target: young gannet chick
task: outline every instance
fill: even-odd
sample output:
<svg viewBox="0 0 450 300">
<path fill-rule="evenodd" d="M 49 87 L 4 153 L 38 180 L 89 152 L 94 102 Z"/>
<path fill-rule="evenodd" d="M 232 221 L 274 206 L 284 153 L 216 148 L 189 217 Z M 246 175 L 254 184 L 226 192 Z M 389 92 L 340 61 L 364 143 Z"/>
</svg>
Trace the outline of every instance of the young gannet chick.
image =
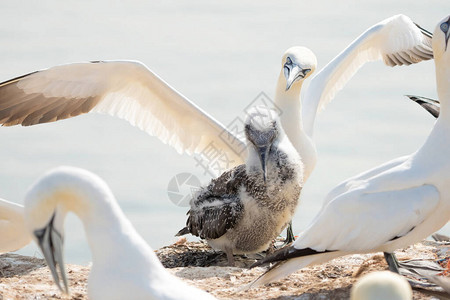
<svg viewBox="0 0 450 300">
<path fill-rule="evenodd" d="M 257 264 L 277 262 L 271 269 L 249 285 L 250 288 L 280 279 L 301 268 L 314 264 L 318 264 L 340 256 L 355 253 L 384 252 L 388 254 L 397 249 L 402 248 L 422 240 L 445 225 L 450 218 L 450 133 L 450 74 L 450 57 L 449 36 L 450 16 L 448 16 L 437 25 L 433 35 L 432 44 L 435 61 L 437 90 L 440 103 L 440 114 L 429 136 L 423 145 L 414 153 L 391 161 L 347 180 L 331 191 L 326 198 L 321 210 L 312 222 L 293 244 L 265 258 Z"/>
<path fill-rule="evenodd" d="M 71 167 L 60 167 L 49 172 L 40 178 L 31 188 L 28 192 L 25 199 L 25 216 L 27 227 L 41 249 L 53 276 L 55 282 L 61 291 L 68 293 L 68 285 L 63 258 L 64 222 L 65 217 L 68 212 L 73 212 L 80 218 L 83 224 L 91 251 L 93 263 L 88 282 L 88 298 L 94 299 L 216 299 L 203 291 L 188 285 L 166 271 L 152 250 L 135 230 L 118 205 L 113 194 L 105 182 L 97 176 L 85 170 Z"/>
<path fill-rule="evenodd" d="M 278 236 L 291 220 L 297 206 L 302 184 L 302 165 L 299 155 L 286 136 L 274 111 L 263 107 L 257 107 L 250 112 L 245 123 L 245 132 L 248 143 L 247 147 L 249 154 L 245 165 L 238 166 L 224 173 L 205 187 L 191 200 L 186 227 L 179 231 L 177 235 L 190 233 L 207 240 L 213 248 L 224 251 L 227 255 L 229 265 L 234 265 L 233 254 L 255 253 L 266 250 L 274 239 Z"/>
<path fill-rule="evenodd" d="M 28 244 L 32 240 L 25 225 L 24 216 L 24 210 L 23 206 L 15 203 L 9 202 L 3 199 L 0 199 L 0 254 L 4 253 L 18 250 L 22 248 Z"/>
<path fill-rule="evenodd" d="M 383 271 L 379 272 L 375 272 L 368 274 L 363 277 L 352 287 L 351 292 L 350 300 L 379 300 L 383 299 L 396 300 L 411 300 L 413 296 L 411 286 L 405 278 L 399 275 L 389 271 Z"/>
</svg>

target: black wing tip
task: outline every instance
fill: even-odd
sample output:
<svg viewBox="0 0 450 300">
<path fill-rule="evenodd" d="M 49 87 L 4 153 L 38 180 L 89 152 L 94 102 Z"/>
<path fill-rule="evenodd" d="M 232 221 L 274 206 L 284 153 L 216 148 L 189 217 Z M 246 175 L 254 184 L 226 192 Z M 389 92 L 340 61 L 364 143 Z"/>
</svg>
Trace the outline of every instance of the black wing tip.
<svg viewBox="0 0 450 300">
<path fill-rule="evenodd" d="M 23 79 L 24 78 L 39 72 L 41 71 L 35 71 L 30 73 L 29 73 L 16 77 L 0 83 L 0 87 L 6 86 L 10 84 L 14 83 Z"/>
<path fill-rule="evenodd" d="M 411 100 L 416 102 L 420 99 L 419 98 L 418 96 L 410 95 L 404 95 L 407 97 Z"/>
<path fill-rule="evenodd" d="M 408 95 L 404 95 L 406 96 L 410 99 L 418 104 L 431 114 L 433 117 L 438 118 L 440 114 L 440 102 L 436 100 L 424 97 L 418 96 Z"/>
<path fill-rule="evenodd" d="M 425 102 L 431 103 L 429 102 L 436 104 L 440 104 L 440 102 L 439 101 L 434 99 L 421 96 L 409 95 L 404 95 L 407 97 L 411 100 L 416 102 L 427 103 Z"/>
<path fill-rule="evenodd" d="M 415 26 L 419 28 L 424 35 L 430 38 L 432 38 L 433 34 L 429 31 L 424 28 L 418 24 L 414 22 L 415 25 L 417 25 Z"/>
</svg>

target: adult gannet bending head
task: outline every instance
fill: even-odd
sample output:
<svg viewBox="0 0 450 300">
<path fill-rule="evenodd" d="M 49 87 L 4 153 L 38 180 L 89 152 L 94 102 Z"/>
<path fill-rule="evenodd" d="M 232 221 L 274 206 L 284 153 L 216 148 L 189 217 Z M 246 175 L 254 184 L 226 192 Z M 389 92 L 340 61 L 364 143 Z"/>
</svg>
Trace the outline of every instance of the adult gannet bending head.
<svg viewBox="0 0 450 300">
<path fill-rule="evenodd" d="M 271 243 L 282 231 L 290 221 L 296 209 L 302 185 L 302 164 L 298 154 L 283 131 L 275 111 L 262 107 L 256 107 L 250 111 L 245 124 L 245 129 L 249 154 L 245 165 L 238 166 L 224 173 L 197 193 L 190 203 L 189 216 L 186 225 L 177 235 L 191 233 L 207 240 L 213 248 L 224 251 L 227 255 L 230 264 L 234 265 L 233 253 L 237 254 L 261 252 L 267 249 Z"/>
<path fill-rule="evenodd" d="M 412 154 L 392 161 L 347 180 L 330 192 L 321 210 L 310 225 L 290 247 L 286 247 L 273 255 L 265 258 L 259 263 L 278 262 L 269 270 L 249 286 L 258 286 L 284 277 L 298 269 L 313 264 L 321 263 L 336 257 L 352 253 L 381 252 L 391 253 L 396 249 L 401 248 L 422 240 L 445 225 L 450 217 L 450 160 L 448 154 L 450 150 L 450 102 L 450 74 L 450 48 L 448 47 L 450 31 L 450 17 L 446 17 L 435 29 L 432 43 L 435 61 L 437 90 L 441 104 L 441 112 L 430 135 L 421 148 Z"/>
<path fill-rule="evenodd" d="M 129 61 L 99 61 L 90 63 L 78 63 L 58 66 L 25 75 L 0 83 L 0 123 L 6 126 L 19 124 L 30 125 L 55 121 L 90 112 L 107 113 L 127 120 L 132 124 L 172 146 L 179 152 L 200 153 L 211 143 L 226 154 L 228 166 L 233 167 L 243 163 L 245 159 L 245 142 L 208 114 L 174 89 L 141 63 Z M 303 111 L 300 107 L 300 90 L 305 79 L 313 73 L 316 67 L 316 59 L 313 53 L 305 48 L 292 47 L 283 55 L 281 70 L 276 90 L 275 101 L 282 112 L 280 119 L 285 132 L 299 153 L 304 165 L 304 181 L 308 178 L 316 163 L 317 155 L 312 137 L 315 118 L 317 111 L 325 106 L 365 62 L 381 59 L 390 66 L 414 63 L 432 58 L 432 51 L 429 44 L 430 34 L 418 27 L 407 16 L 399 15 L 387 19 L 369 28 L 329 63 L 312 79 L 305 98 Z M 229 138 L 223 139 L 224 132 Z"/>
<path fill-rule="evenodd" d="M 7 200 L 0 199 L 0 254 L 13 251 L 18 250 L 27 245 L 31 240 L 31 238 L 25 225 L 24 216 L 24 211 L 23 206 L 18 204 L 6 201 Z"/>
<path fill-rule="evenodd" d="M 88 295 L 90 299 L 176 299 L 216 299 L 203 291 L 188 285 L 166 271 L 152 250 L 135 230 L 118 205 L 111 191 L 105 182 L 97 176 L 85 170 L 71 167 L 61 167 L 47 173 L 35 183 L 27 193 L 25 201 L 25 218 L 28 229 L 41 249 L 53 276 L 55 282 L 62 292 L 68 292 L 68 285 L 63 258 L 64 222 L 65 217 L 68 212 L 73 212 L 80 218 L 83 224 L 92 254 L 93 263 L 88 283 Z M 59 276 L 57 270 L 57 264 L 59 269 Z"/>
</svg>

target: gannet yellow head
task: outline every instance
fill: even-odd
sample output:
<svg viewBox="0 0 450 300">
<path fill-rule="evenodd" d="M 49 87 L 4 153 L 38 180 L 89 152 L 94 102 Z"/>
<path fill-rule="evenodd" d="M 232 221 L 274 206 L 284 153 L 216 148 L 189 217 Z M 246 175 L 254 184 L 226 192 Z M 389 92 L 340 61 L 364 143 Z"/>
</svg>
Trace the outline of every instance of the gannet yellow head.
<svg viewBox="0 0 450 300">
<path fill-rule="evenodd" d="M 317 65 L 317 61 L 316 57 L 312 51 L 309 48 L 296 46 L 288 49 L 285 53 L 282 58 L 282 66 L 284 74 L 286 81 L 286 90 L 289 90 L 294 83 L 302 81 L 309 76 L 315 71 Z"/>
</svg>

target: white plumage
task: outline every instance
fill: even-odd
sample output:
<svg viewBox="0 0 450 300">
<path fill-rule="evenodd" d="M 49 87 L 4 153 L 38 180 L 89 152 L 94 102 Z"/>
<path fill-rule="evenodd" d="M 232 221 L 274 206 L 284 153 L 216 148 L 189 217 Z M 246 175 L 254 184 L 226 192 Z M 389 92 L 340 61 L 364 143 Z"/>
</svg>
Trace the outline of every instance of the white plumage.
<svg viewBox="0 0 450 300">
<path fill-rule="evenodd" d="M 254 282 L 252 287 L 279 279 L 302 267 L 326 261 L 335 257 L 351 253 L 378 252 L 390 252 L 422 240 L 445 225 L 450 217 L 450 162 L 448 154 L 450 150 L 450 116 L 447 111 L 450 99 L 450 50 L 446 50 L 450 32 L 441 30 L 442 24 L 450 24 L 450 18 L 446 17 L 435 29 L 433 39 L 433 49 L 435 60 L 437 89 L 441 106 L 441 113 L 432 131 L 423 146 L 411 155 L 399 158 L 347 180 L 334 189 L 326 199 L 321 210 L 307 229 L 301 233 L 292 246 L 284 249 L 275 255 L 265 258 L 263 262 L 279 261 L 273 268 Z"/>
<path fill-rule="evenodd" d="M 31 240 L 31 236 L 29 235 L 24 223 L 23 206 L 15 203 L 9 202 L 3 199 L 0 199 L 0 254 L 13 251 L 18 250 L 27 245 Z"/>
<path fill-rule="evenodd" d="M 152 250 L 135 230 L 118 205 L 112 193 L 106 183 L 99 177 L 85 170 L 71 167 L 60 167 L 49 172 L 40 178 L 27 193 L 25 201 L 25 219 L 28 229 L 41 249 L 53 275 L 55 282 L 62 291 L 68 293 L 68 286 L 63 258 L 64 222 L 65 217 L 68 212 L 73 212 L 80 218 L 83 224 L 92 254 L 93 263 L 88 283 L 88 297 L 92 299 L 216 299 L 205 292 L 188 285 L 166 271 Z M 57 270 L 57 264 L 59 269 L 59 276 Z"/>
</svg>

